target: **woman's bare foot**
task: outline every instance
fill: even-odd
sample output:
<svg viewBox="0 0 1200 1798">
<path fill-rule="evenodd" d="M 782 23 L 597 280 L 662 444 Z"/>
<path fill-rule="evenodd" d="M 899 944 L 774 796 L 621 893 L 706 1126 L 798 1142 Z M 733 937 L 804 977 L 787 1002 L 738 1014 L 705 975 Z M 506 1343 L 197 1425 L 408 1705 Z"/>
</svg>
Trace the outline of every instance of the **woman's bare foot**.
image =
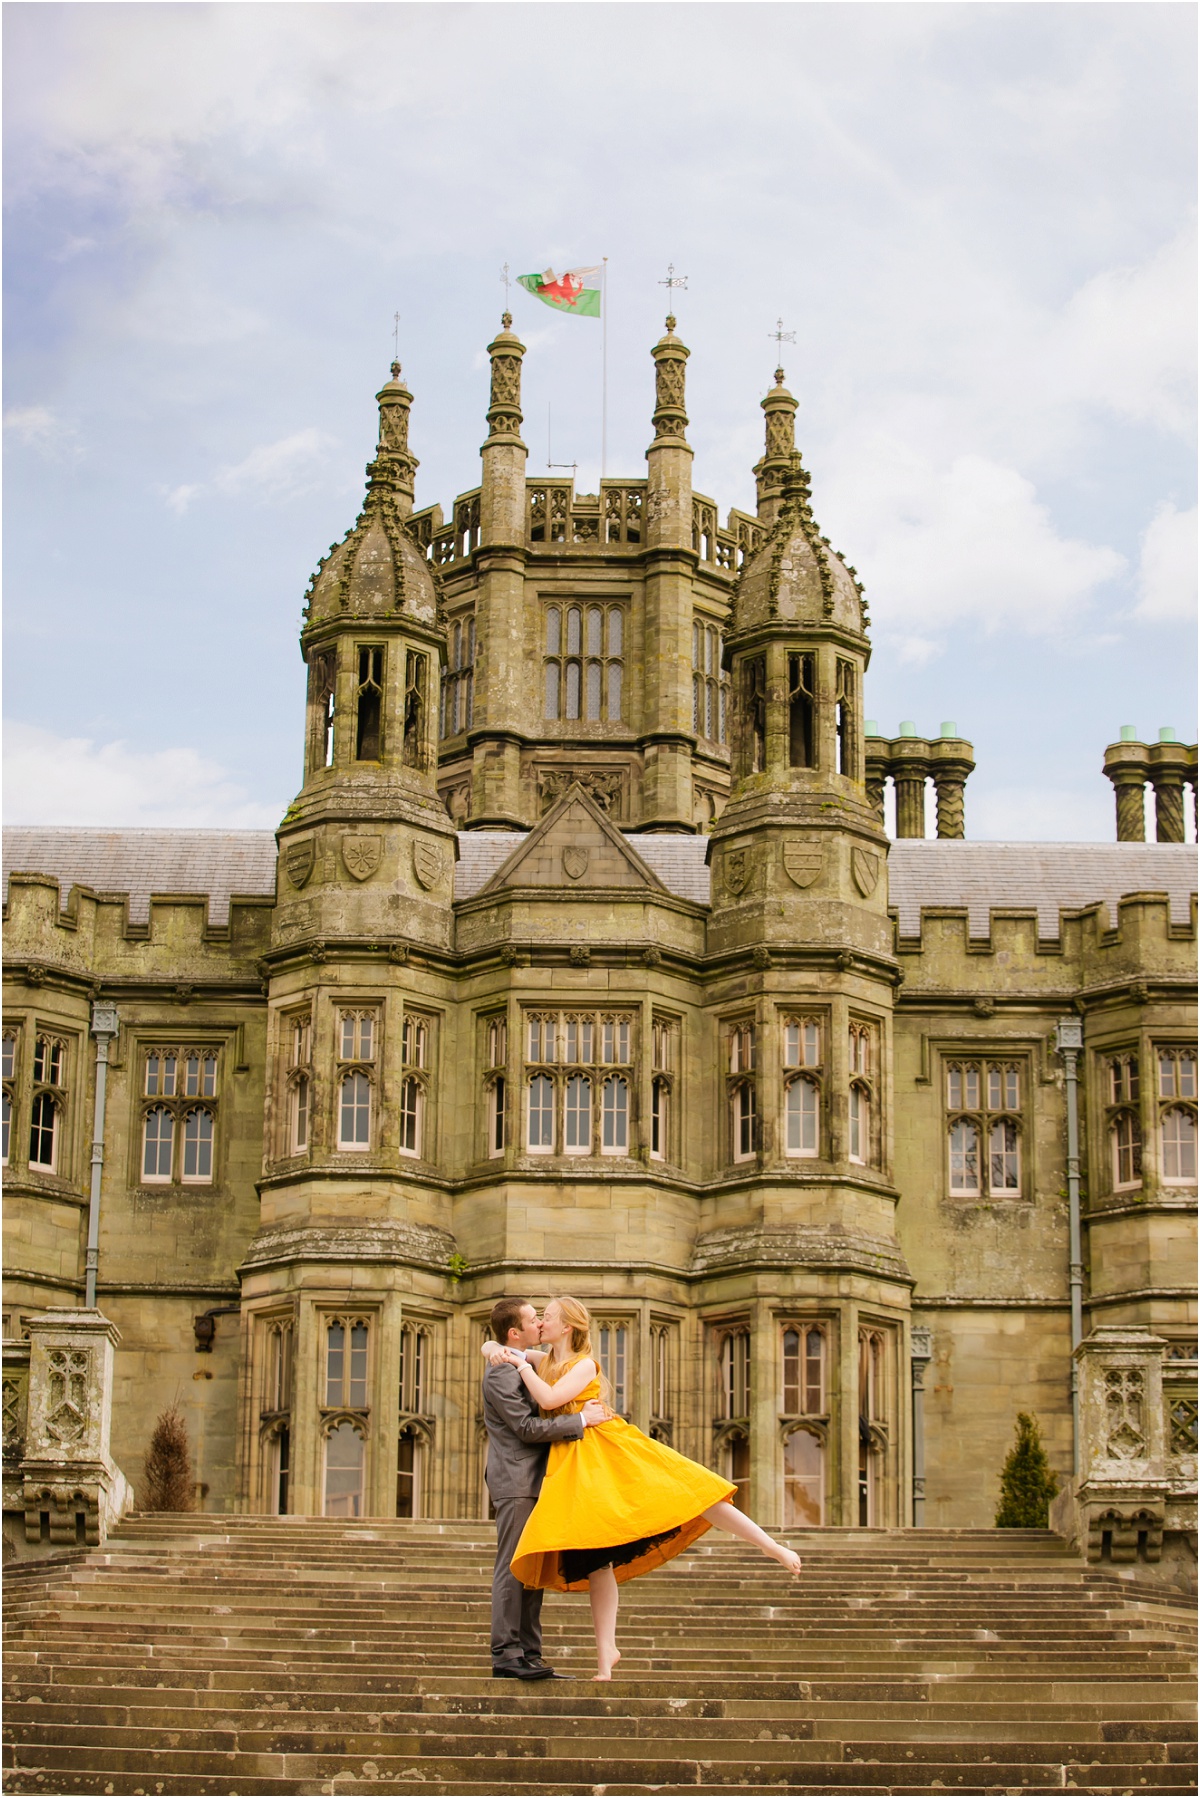
<svg viewBox="0 0 1200 1798">
<path fill-rule="evenodd" d="M 593 1677 L 595 1681 L 606 1681 L 611 1680 L 613 1667 L 621 1660 L 620 1651 L 614 1646 L 610 1649 L 598 1650 L 598 1673 Z"/>
<path fill-rule="evenodd" d="M 794 1576 L 800 1575 L 802 1568 L 802 1561 L 797 1553 L 784 1545 L 775 1543 L 771 1552 L 774 1558 L 788 1571 Z"/>
</svg>

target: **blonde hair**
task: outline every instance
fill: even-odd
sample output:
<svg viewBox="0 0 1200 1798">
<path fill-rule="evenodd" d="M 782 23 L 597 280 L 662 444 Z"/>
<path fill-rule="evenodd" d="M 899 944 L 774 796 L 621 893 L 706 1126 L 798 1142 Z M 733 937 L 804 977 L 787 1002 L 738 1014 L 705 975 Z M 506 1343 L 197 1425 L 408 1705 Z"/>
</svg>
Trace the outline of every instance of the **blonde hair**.
<svg viewBox="0 0 1200 1798">
<path fill-rule="evenodd" d="M 543 1376 L 547 1384 L 553 1384 L 566 1372 L 571 1361 L 587 1356 L 595 1362 L 600 1382 L 602 1402 L 611 1406 L 613 1389 L 602 1368 L 591 1340 L 590 1328 L 591 1320 L 587 1307 L 579 1300 L 569 1296 L 557 1296 L 552 1302 L 558 1306 L 563 1320 L 570 1332 L 571 1357 L 557 1364 L 551 1356 Z"/>
</svg>

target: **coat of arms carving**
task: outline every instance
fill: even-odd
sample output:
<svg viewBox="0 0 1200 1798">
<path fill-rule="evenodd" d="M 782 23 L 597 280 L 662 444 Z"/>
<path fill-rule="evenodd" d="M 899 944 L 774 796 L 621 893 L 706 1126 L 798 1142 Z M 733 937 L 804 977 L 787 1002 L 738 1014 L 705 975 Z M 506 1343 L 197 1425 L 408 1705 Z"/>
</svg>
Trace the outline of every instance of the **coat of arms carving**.
<svg viewBox="0 0 1200 1798">
<path fill-rule="evenodd" d="M 805 888 L 813 884 L 821 873 L 824 859 L 824 846 L 820 844 L 789 841 L 784 844 L 782 853 L 783 865 L 789 877 L 798 887 Z"/>
<path fill-rule="evenodd" d="M 752 869 L 751 851 L 746 848 L 735 848 L 726 853 L 723 864 L 723 876 L 726 887 L 734 894 L 740 894 L 745 888 L 749 880 Z"/>
<path fill-rule="evenodd" d="M 564 873 L 572 880 L 578 881 L 587 870 L 590 853 L 588 847 L 568 846 L 562 850 L 562 862 Z"/>
<path fill-rule="evenodd" d="M 443 867 L 442 851 L 435 845 L 417 839 L 412 846 L 412 860 L 414 873 L 421 886 L 428 890 L 440 879 Z"/>
<path fill-rule="evenodd" d="M 869 897 L 877 885 L 880 869 L 880 856 L 876 853 L 856 846 L 851 853 L 851 864 L 854 881 L 863 897 Z"/>
<path fill-rule="evenodd" d="M 296 889 L 302 888 L 310 877 L 313 869 L 315 858 L 315 848 L 313 839 L 307 838 L 288 845 L 284 852 L 284 863 L 289 880 Z"/>
<path fill-rule="evenodd" d="M 342 857 L 348 873 L 358 881 L 365 881 L 379 869 L 382 852 L 382 838 L 377 835 L 348 835 L 343 836 L 341 840 Z"/>
</svg>

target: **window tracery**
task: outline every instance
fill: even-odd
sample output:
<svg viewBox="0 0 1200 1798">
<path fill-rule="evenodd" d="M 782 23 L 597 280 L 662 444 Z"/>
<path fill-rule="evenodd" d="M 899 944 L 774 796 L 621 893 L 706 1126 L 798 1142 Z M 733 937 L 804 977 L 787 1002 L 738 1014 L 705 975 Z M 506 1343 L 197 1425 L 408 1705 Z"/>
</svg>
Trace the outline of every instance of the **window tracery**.
<svg viewBox="0 0 1200 1798">
<path fill-rule="evenodd" d="M 713 743 L 725 745 L 727 738 L 727 714 L 729 679 L 722 666 L 722 634 L 718 626 L 696 619 L 693 624 L 693 728 L 697 735 Z"/>
<path fill-rule="evenodd" d="M 619 723 L 623 712 L 623 679 L 626 625 L 625 608 L 620 604 L 581 603 L 548 606 L 545 613 L 543 668 L 545 718 L 590 723 Z"/>
<path fill-rule="evenodd" d="M 526 1146 L 530 1153 L 550 1154 L 556 1151 L 572 1156 L 627 1155 L 630 1151 L 630 1078 L 627 1073 L 604 1070 L 632 1067 L 632 1014 L 572 1012 L 534 1013 L 526 1015 Z"/>
<path fill-rule="evenodd" d="M 146 1051 L 143 1063 L 142 1094 L 151 1103 L 143 1105 L 141 1127 L 141 1178 L 145 1183 L 207 1185 L 214 1181 L 218 1102 L 218 1053 L 202 1047 L 155 1046 Z"/>
<path fill-rule="evenodd" d="M 1019 1197 L 1022 1189 L 1023 1065 L 1019 1060 L 953 1060 L 945 1065 L 945 1085 L 948 1120 L 949 1188 L 951 1196 Z"/>
</svg>

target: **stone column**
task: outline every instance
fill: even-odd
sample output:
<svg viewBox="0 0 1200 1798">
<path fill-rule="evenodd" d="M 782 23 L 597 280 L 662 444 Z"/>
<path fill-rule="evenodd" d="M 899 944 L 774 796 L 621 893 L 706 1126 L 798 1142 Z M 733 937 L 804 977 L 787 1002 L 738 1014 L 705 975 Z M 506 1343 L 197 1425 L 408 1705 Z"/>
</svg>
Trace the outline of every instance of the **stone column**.
<svg viewBox="0 0 1200 1798">
<path fill-rule="evenodd" d="M 925 1482 L 924 1388 L 925 1371 L 932 1357 L 932 1340 L 930 1328 L 915 1326 L 910 1330 L 910 1356 L 912 1403 L 912 1523 L 915 1528 L 924 1524 Z"/>
<path fill-rule="evenodd" d="M 489 435 L 481 450 L 480 539 L 477 557 L 476 634 L 472 799 L 468 827 L 513 828 L 533 821 L 523 816 L 520 783 L 520 752 L 531 717 L 541 717 L 542 701 L 538 686 L 540 653 L 530 659 L 525 610 L 526 514 L 526 447 L 521 437 L 521 370 L 525 347 L 511 330 L 512 316 L 505 312 L 500 333 L 487 347 L 491 362 L 490 402 L 487 414 Z"/>
<path fill-rule="evenodd" d="M 932 778 L 935 784 L 937 804 L 937 836 L 943 839 L 961 839 L 965 837 L 964 792 L 966 782 L 975 765 L 972 748 L 969 743 L 952 735 L 944 735 L 930 746 Z"/>
<path fill-rule="evenodd" d="M 1159 842 L 1181 843 L 1185 841 L 1183 788 L 1189 773 L 1190 752 L 1186 746 L 1169 740 L 1162 740 L 1148 747 L 1147 756 L 1149 778 L 1154 788 L 1156 821 L 1156 837 Z"/>
<path fill-rule="evenodd" d="M 1123 737 L 1121 741 L 1107 746 L 1104 755 L 1104 772 L 1113 784 L 1116 795 L 1117 841 L 1145 841 L 1144 788 L 1147 772 L 1147 746 Z"/>
<path fill-rule="evenodd" d="M 692 734 L 691 665 L 692 579 L 697 560 L 693 545 L 692 449 L 686 441 L 685 378 L 688 350 L 675 333 L 675 318 L 666 318 L 666 333 L 654 347 L 656 399 L 653 421 L 655 435 L 647 454 L 643 739 L 645 758 L 642 823 L 647 830 L 695 830 L 691 772 Z"/>
<path fill-rule="evenodd" d="M 923 838 L 925 834 L 925 782 L 930 770 L 930 746 L 927 741 L 907 733 L 902 725 L 902 735 L 890 743 L 890 770 L 896 789 L 896 833 L 898 838 Z"/>
<path fill-rule="evenodd" d="M 20 1465 L 27 1544 L 42 1543 L 42 1517 L 48 1513 L 51 1546 L 100 1545 L 111 1527 L 133 1506 L 133 1491 L 110 1457 L 110 1438 L 114 1350 L 121 1337 L 116 1327 L 97 1310 L 48 1309 L 23 1315 L 30 1342 L 29 1395 L 25 1455 Z"/>
</svg>

